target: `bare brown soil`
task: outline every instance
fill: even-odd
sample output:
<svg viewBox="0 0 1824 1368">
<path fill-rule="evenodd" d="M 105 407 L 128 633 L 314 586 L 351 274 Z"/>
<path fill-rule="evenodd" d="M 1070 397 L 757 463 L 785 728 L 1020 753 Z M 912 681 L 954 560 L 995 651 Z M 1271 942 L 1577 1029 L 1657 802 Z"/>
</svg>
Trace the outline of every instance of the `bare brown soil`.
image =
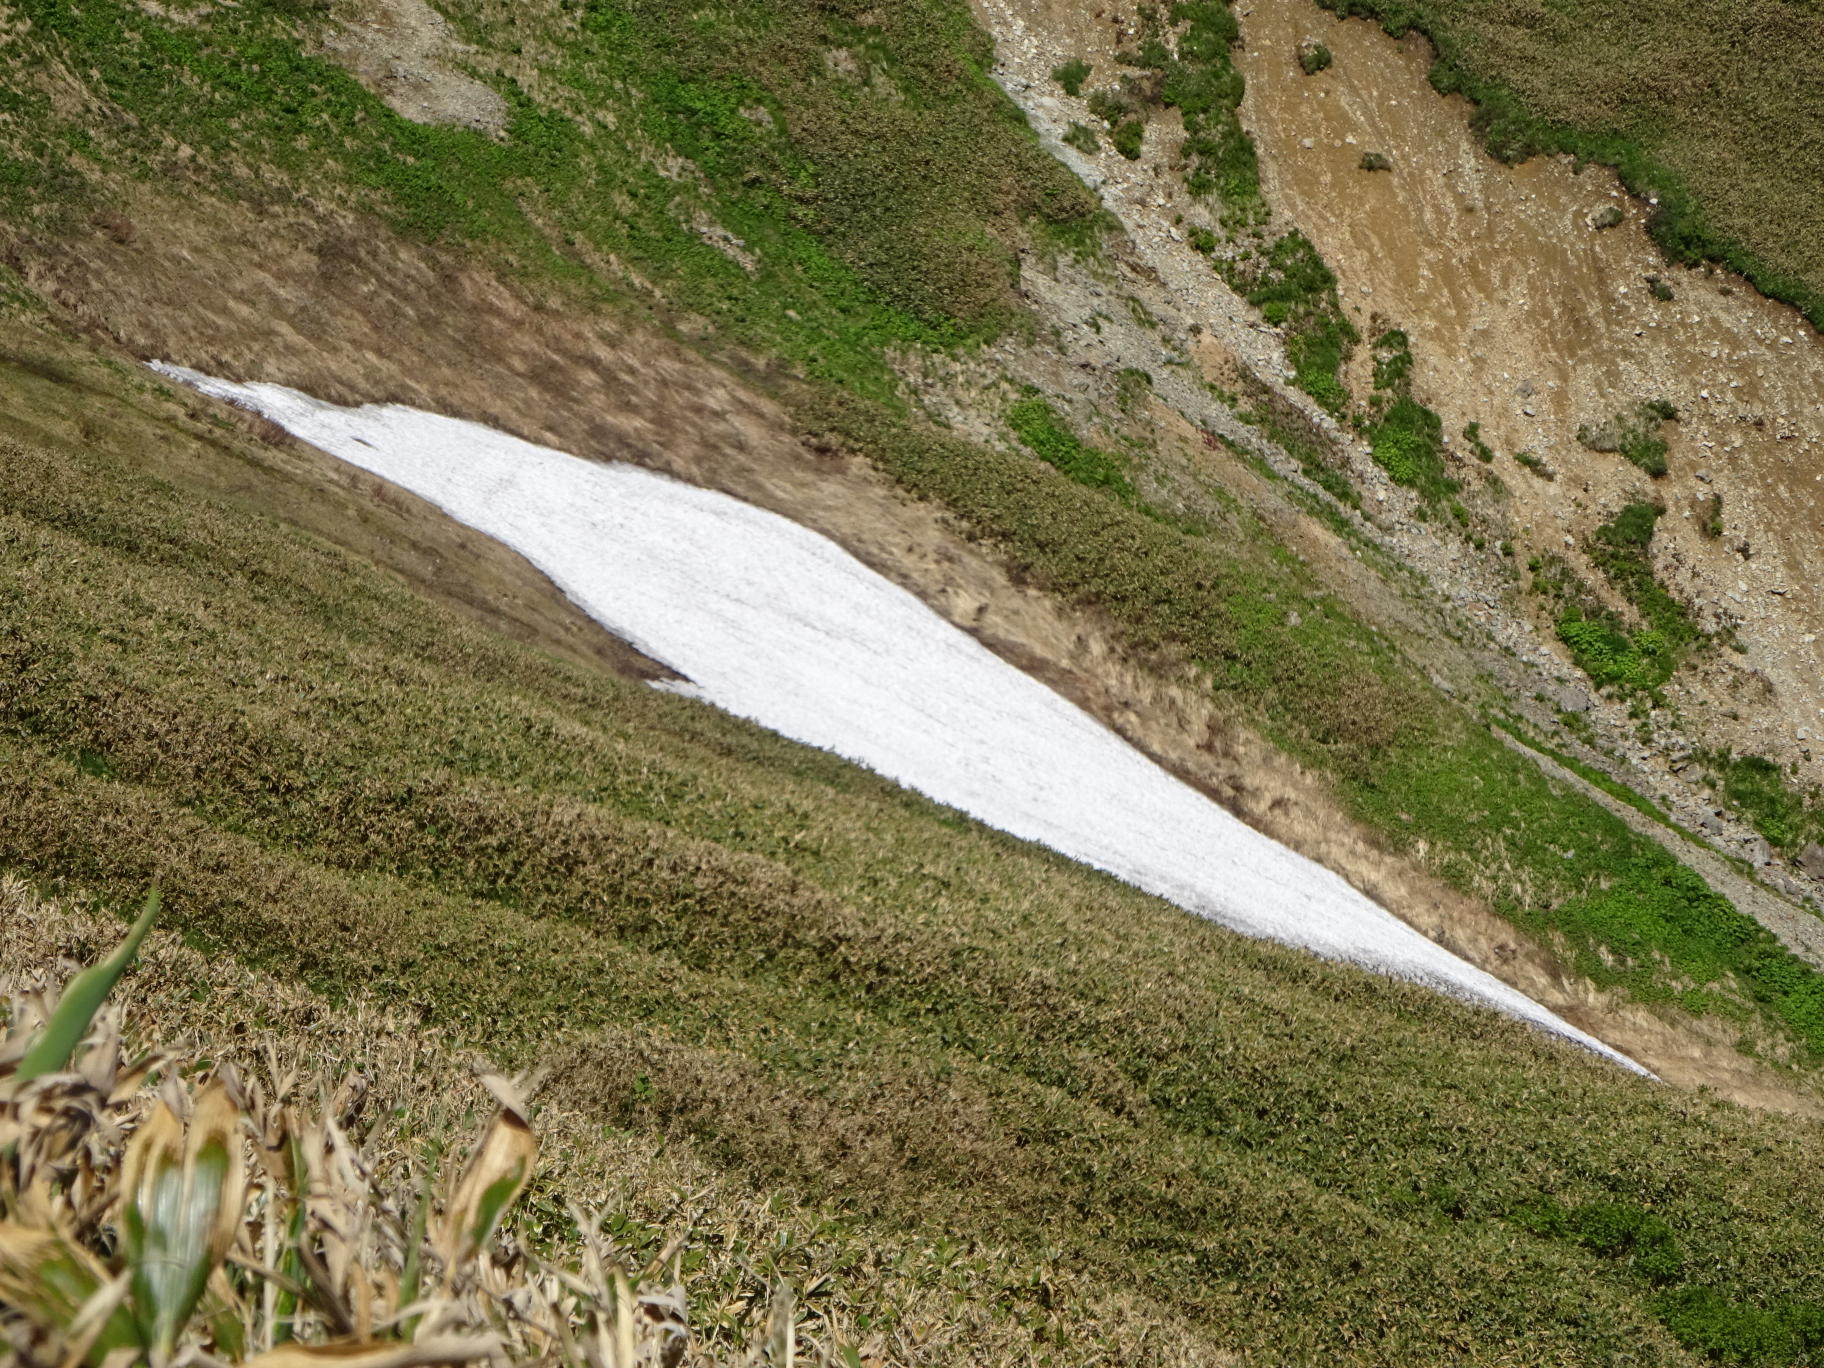
<svg viewBox="0 0 1824 1368">
<path fill-rule="evenodd" d="M 418 122 L 458 125 L 497 133 L 506 125 L 507 103 L 494 89 L 464 72 L 462 66 L 479 56 L 456 38 L 449 24 L 426 0 L 338 0 L 332 14 L 333 23 L 321 38 L 322 53 L 343 64 L 359 81 L 401 116 Z"/>
<path fill-rule="evenodd" d="M 1515 537 L 1532 549 L 1557 551 L 1580 563 L 1583 538 L 1629 499 L 1660 498 L 1670 509 L 1655 545 L 1658 574 L 1711 623 L 1737 623 L 1747 654 L 1721 657 L 1675 681 L 1673 696 L 1707 740 L 1797 763 L 1808 782 L 1824 779 L 1823 597 L 1815 589 L 1824 554 L 1824 342 L 1790 309 L 1763 299 L 1736 277 L 1666 266 L 1642 229 L 1646 206 L 1627 199 L 1610 173 L 1548 158 L 1509 168 L 1489 158 L 1469 131 L 1467 103 L 1438 96 L 1426 82 L 1430 47 L 1416 37 L 1397 43 L 1366 21 L 1339 22 L 1307 0 L 1260 0 L 1243 11 L 1246 120 L 1258 141 L 1268 196 L 1306 231 L 1342 279 L 1344 297 L 1359 325 L 1403 327 L 1414 341 L 1416 392 L 1443 416 L 1447 433 L 1479 421 L 1510 494 Z M 1682 420 L 1668 426 L 1670 475 L 1654 481 L 1616 455 L 1591 452 L 1576 441 L 1576 430 L 1648 398 L 1675 403 Z M 1299 42 L 1319 37 L 1336 56 L 1331 69 L 1306 78 L 1295 61 Z M 1719 540 L 1700 534 L 1696 500 L 1721 493 L 1725 533 Z M 1533 451 L 1559 473 L 1555 482 L 1532 477 L 1510 459 L 1520 449 Z M 1362 171 L 1361 157 L 1372 150 L 1392 159 L 1391 173 Z M 1600 231 L 1596 216 L 1613 205 L 1624 220 Z M 1658 277 L 1674 297 L 1657 299 L 1648 277 Z"/>
</svg>

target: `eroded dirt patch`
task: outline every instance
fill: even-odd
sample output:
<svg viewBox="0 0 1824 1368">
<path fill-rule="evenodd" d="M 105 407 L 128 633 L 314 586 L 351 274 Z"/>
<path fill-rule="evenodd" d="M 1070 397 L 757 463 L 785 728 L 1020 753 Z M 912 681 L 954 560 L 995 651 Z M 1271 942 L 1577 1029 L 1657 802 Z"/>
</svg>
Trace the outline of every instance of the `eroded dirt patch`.
<svg viewBox="0 0 1824 1368">
<path fill-rule="evenodd" d="M 506 102 L 496 91 L 462 69 L 476 53 L 458 40 L 448 21 L 424 0 L 337 0 L 332 25 L 321 37 L 322 51 L 346 67 L 367 88 L 401 116 L 422 123 L 455 125 L 493 133 L 503 130 L 508 112 Z"/>
<path fill-rule="evenodd" d="M 1258 141 L 1268 195 L 1301 225 L 1342 279 L 1345 302 L 1361 327 L 1398 326 L 1412 336 L 1417 393 L 1443 416 L 1447 433 L 1479 421 L 1510 497 L 1517 542 L 1564 555 L 1600 584 L 1581 554 L 1587 534 L 1632 499 L 1656 499 L 1668 506 L 1655 543 L 1656 572 L 1711 625 L 1736 624 L 1746 654 L 1722 653 L 1674 679 L 1671 694 L 1704 740 L 1798 764 L 1807 783 L 1824 779 L 1823 597 L 1815 588 L 1824 559 L 1824 345 L 1796 314 L 1725 274 L 1667 266 L 1643 230 L 1648 207 L 1626 198 L 1611 173 L 1553 157 L 1509 168 L 1488 157 L 1469 130 L 1467 103 L 1437 96 L 1426 79 L 1431 50 L 1419 37 L 1396 43 L 1367 21 L 1339 21 L 1306 0 L 1261 0 L 1240 12 L 1246 49 L 1236 58 L 1248 79 L 1244 117 Z M 1648 399 L 1667 399 L 1681 416 L 1667 426 L 1669 474 L 1654 480 L 1618 456 L 1587 450 L 1576 431 Z M 1298 44 L 1317 37 L 1335 54 L 1331 68 L 1308 78 L 1297 67 Z M 1699 500 L 1721 495 L 1722 536 L 1705 536 Z M 1548 482 L 1514 463 L 1515 452 L 1531 451 L 1558 474 Z M 1363 170 L 1367 153 L 1384 155 L 1391 170 Z"/>
</svg>

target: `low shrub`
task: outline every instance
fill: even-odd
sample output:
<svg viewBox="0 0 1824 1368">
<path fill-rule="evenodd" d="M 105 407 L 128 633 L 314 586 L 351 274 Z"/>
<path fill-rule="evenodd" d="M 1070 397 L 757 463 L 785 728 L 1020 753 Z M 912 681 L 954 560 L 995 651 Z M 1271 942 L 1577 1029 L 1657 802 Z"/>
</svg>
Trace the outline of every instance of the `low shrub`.
<svg viewBox="0 0 1824 1368">
<path fill-rule="evenodd" d="M 1663 477 L 1667 472 L 1667 444 L 1660 434 L 1661 423 L 1677 419 L 1676 408 L 1667 401 L 1659 399 L 1646 401 L 1636 406 L 1634 410 L 1618 413 L 1600 423 L 1580 425 L 1576 434 L 1579 443 L 1594 451 L 1620 454 L 1654 478 Z"/>
<path fill-rule="evenodd" d="M 1082 88 L 1093 70 L 1092 65 L 1080 58 L 1076 58 L 1062 64 L 1053 70 L 1052 77 L 1072 98 L 1079 96 Z"/>
<path fill-rule="evenodd" d="M 1145 108 L 1145 102 L 1130 79 L 1125 79 L 1117 85 L 1098 89 L 1088 97 L 1087 104 L 1090 112 L 1105 123 L 1111 130 L 1120 124 L 1141 114 Z"/>
<path fill-rule="evenodd" d="M 1309 40 L 1299 45 L 1298 58 L 1300 67 L 1306 76 L 1311 76 L 1329 68 L 1333 63 L 1333 55 L 1326 45 L 1316 40 Z"/>
</svg>

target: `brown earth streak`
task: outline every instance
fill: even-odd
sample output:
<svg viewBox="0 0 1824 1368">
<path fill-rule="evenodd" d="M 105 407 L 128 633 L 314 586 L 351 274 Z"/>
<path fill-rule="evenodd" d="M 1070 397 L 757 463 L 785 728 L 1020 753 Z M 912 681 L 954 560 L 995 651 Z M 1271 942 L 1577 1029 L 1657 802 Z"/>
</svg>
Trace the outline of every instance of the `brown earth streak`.
<svg viewBox="0 0 1824 1368">
<path fill-rule="evenodd" d="M 319 39 L 322 54 L 343 64 L 351 74 L 401 116 L 422 123 L 453 124 L 496 134 L 505 128 L 508 112 L 506 101 L 494 89 L 460 70 L 463 63 L 480 59 L 482 54 L 458 41 L 448 21 L 424 0 L 338 0 L 331 13 L 335 23 L 324 28 Z"/>
<path fill-rule="evenodd" d="M 1706 1085 L 1749 1105 L 1818 1112 L 1818 1099 L 1738 1054 L 1713 1023 L 1661 1016 L 1594 990 L 1488 908 L 1455 892 L 1349 820 L 1323 782 L 1220 713 L 1188 671 L 1135 659 L 1097 619 L 1017 584 L 987 552 L 954 533 L 936 508 L 915 502 L 870 468 L 807 447 L 788 413 L 753 387 L 651 326 L 529 298 L 474 266 L 457 264 L 356 222 L 270 215 L 240 205 L 167 204 L 148 188 L 133 217 L 151 228 L 126 245 L 99 233 L 77 251 L 19 259 L 26 277 L 83 331 L 141 358 L 164 358 L 227 377 L 284 383 L 340 403 L 395 401 L 474 420 L 593 459 L 632 461 L 770 508 L 827 535 L 1006 657 L 1051 684 L 1249 823 L 1332 869 L 1434 938 L 1680 1085 Z M 388 535 L 354 536 L 358 547 L 414 582 L 458 557 L 465 542 L 431 506 L 403 495 L 392 500 Z M 278 444 L 289 477 L 359 490 L 374 482 L 303 446 Z M 517 633 L 576 656 L 579 625 L 547 602 L 515 617 Z M 650 675 L 651 663 L 584 650 L 599 663 Z M 453 597 L 442 573 L 430 576 L 433 593 Z"/>
<path fill-rule="evenodd" d="M 1257 139 L 1267 197 L 1305 231 L 1339 275 L 1347 306 L 1365 332 L 1377 324 L 1405 329 L 1413 340 L 1415 393 L 1440 413 L 1449 434 L 1479 420 L 1512 496 L 1517 541 L 1568 555 L 1592 581 L 1601 581 L 1579 551 L 1588 532 L 1634 498 L 1662 499 L 1668 509 L 1653 547 L 1658 575 L 1710 624 L 1737 622 L 1747 655 L 1720 654 L 1676 679 L 1669 692 L 1709 741 L 1799 764 L 1808 782 L 1824 781 L 1824 595 L 1817 588 L 1824 556 L 1824 343 L 1793 310 L 1762 298 L 1736 276 L 1666 265 L 1643 229 L 1650 206 L 1626 197 L 1612 173 L 1549 157 L 1510 167 L 1491 159 L 1470 131 L 1468 102 L 1439 96 L 1427 82 L 1431 48 L 1417 35 L 1396 43 L 1368 21 L 1340 21 L 1308 0 L 1260 0 L 1242 11 L 1245 122 Z M 1670 474 L 1654 481 L 1618 456 L 1585 450 L 1575 431 L 1650 398 L 1670 399 L 1682 417 L 1667 427 Z M 1335 55 L 1332 67 L 1310 78 L 1300 72 L 1295 51 L 1304 38 L 1319 38 Z M 1713 540 L 1699 533 L 1697 499 L 1721 493 L 1725 535 Z M 1530 449 L 1560 473 L 1555 483 L 1529 476 L 1510 456 Z M 1620 226 L 1598 231 L 1593 216 L 1612 205 L 1626 216 Z M 1362 171 L 1365 152 L 1387 155 L 1391 172 Z M 1647 276 L 1671 286 L 1672 300 L 1656 299 Z"/>
</svg>

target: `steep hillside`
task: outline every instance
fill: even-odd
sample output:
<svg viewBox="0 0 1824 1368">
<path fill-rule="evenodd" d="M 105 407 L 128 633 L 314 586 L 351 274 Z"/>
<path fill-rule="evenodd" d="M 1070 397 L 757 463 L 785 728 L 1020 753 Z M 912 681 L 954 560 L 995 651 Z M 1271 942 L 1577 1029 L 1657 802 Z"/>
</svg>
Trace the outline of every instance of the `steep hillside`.
<svg viewBox="0 0 1824 1368">
<path fill-rule="evenodd" d="M 774 1194 L 790 1232 L 837 1230 L 852 1362 L 1803 1362 L 1824 1352 L 1817 1288 L 1824 934 L 1808 860 L 1824 829 L 1815 783 L 1805 540 L 1767 522 L 1798 502 L 1816 338 L 1776 331 L 1740 417 L 1657 380 L 1703 386 L 1690 350 L 1788 325 L 1743 284 L 1655 265 L 1630 206 L 1552 162 L 1505 169 L 1468 141 L 1468 113 L 1416 82 L 1426 56 L 1305 4 L 1098 6 L 1043 0 L 692 4 L 664 0 L 23 2 L 0 39 L 0 242 L 0 868 L 107 910 L 159 879 L 186 940 L 328 1004 L 367 1002 L 508 1064 L 547 1066 L 546 1098 L 629 1186 L 699 1180 L 733 1207 Z M 155 358 L 351 403 L 385 399 L 480 422 L 588 459 L 630 461 L 743 499 L 820 531 L 1261 831 L 1330 867 L 1393 914 L 1669 1080 L 1641 1082 L 1485 1011 L 1232 932 L 651 682 L 670 671 L 602 630 L 521 559 L 408 494 L 144 369 Z M 1634 278 L 1667 314 L 1544 312 L 1563 292 Z M 1437 232 L 1446 163 L 1515 233 Z M 1436 291 L 1428 234 L 1473 273 L 1523 290 Z M 1778 585 L 1732 615 L 1711 596 L 1784 555 Z M 1551 346 L 1587 322 L 1617 359 Z"/>
<path fill-rule="evenodd" d="M 545 1062 L 553 1101 L 634 1135 L 665 1136 L 725 1180 L 835 1211 L 858 1230 L 946 1232 L 987 1266 L 960 1291 L 988 1319 L 1026 1324 L 1064 1358 L 1135 1361 L 1234 1353 L 1415 1362 L 1621 1354 L 1679 1363 L 1678 1336 L 1809 1335 L 1816 1128 L 1632 1079 L 1505 1020 L 1425 991 L 1246 940 L 698 704 L 504 641 L 314 538 L 160 479 L 164 451 L 204 451 L 254 472 L 273 459 L 248 435 L 164 400 L 122 371 L 42 354 L 37 377 L 15 371 L 7 455 L 7 760 L 0 772 L 0 858 L 46 882 L 124 900 L 158 876 L 188 938 L 336 999 L 360 994 L 507 1064 Z M 1105 1293 L 1048 1309 L 1047 1268 Z M 935 1358 L 966 1361 L 971 1347 L 940 1338 Z"/>
<path fill-rule="evenodd" d="M 1476 128 L 1491 152 L 1509 162 L 1557 150 L 1618 168 L 1630 191 L 1653 201 L 1652 234 L 1673 259 L 1690 266 L 1711 260 L 1745 274 L 1768 295 L 1795 305 L 1815 323 L 1824 322 L 1824 252 L 1811 211 L 1824 187 L 1824 95 L 1802 58 L 1824 35 L 1819 16 L 1809 6 L 1755 2 L 1722 9 L 1659 3 L 1514 4 L 1501 0 L 1338 0 L 1325 6 L 1340 14 L 1374 16 L 1396 37 L 1418 27 L 1440 48 L 1430 79 L 1437 90 L 1463 93 L 1477 102 Z"/>
</svg>

